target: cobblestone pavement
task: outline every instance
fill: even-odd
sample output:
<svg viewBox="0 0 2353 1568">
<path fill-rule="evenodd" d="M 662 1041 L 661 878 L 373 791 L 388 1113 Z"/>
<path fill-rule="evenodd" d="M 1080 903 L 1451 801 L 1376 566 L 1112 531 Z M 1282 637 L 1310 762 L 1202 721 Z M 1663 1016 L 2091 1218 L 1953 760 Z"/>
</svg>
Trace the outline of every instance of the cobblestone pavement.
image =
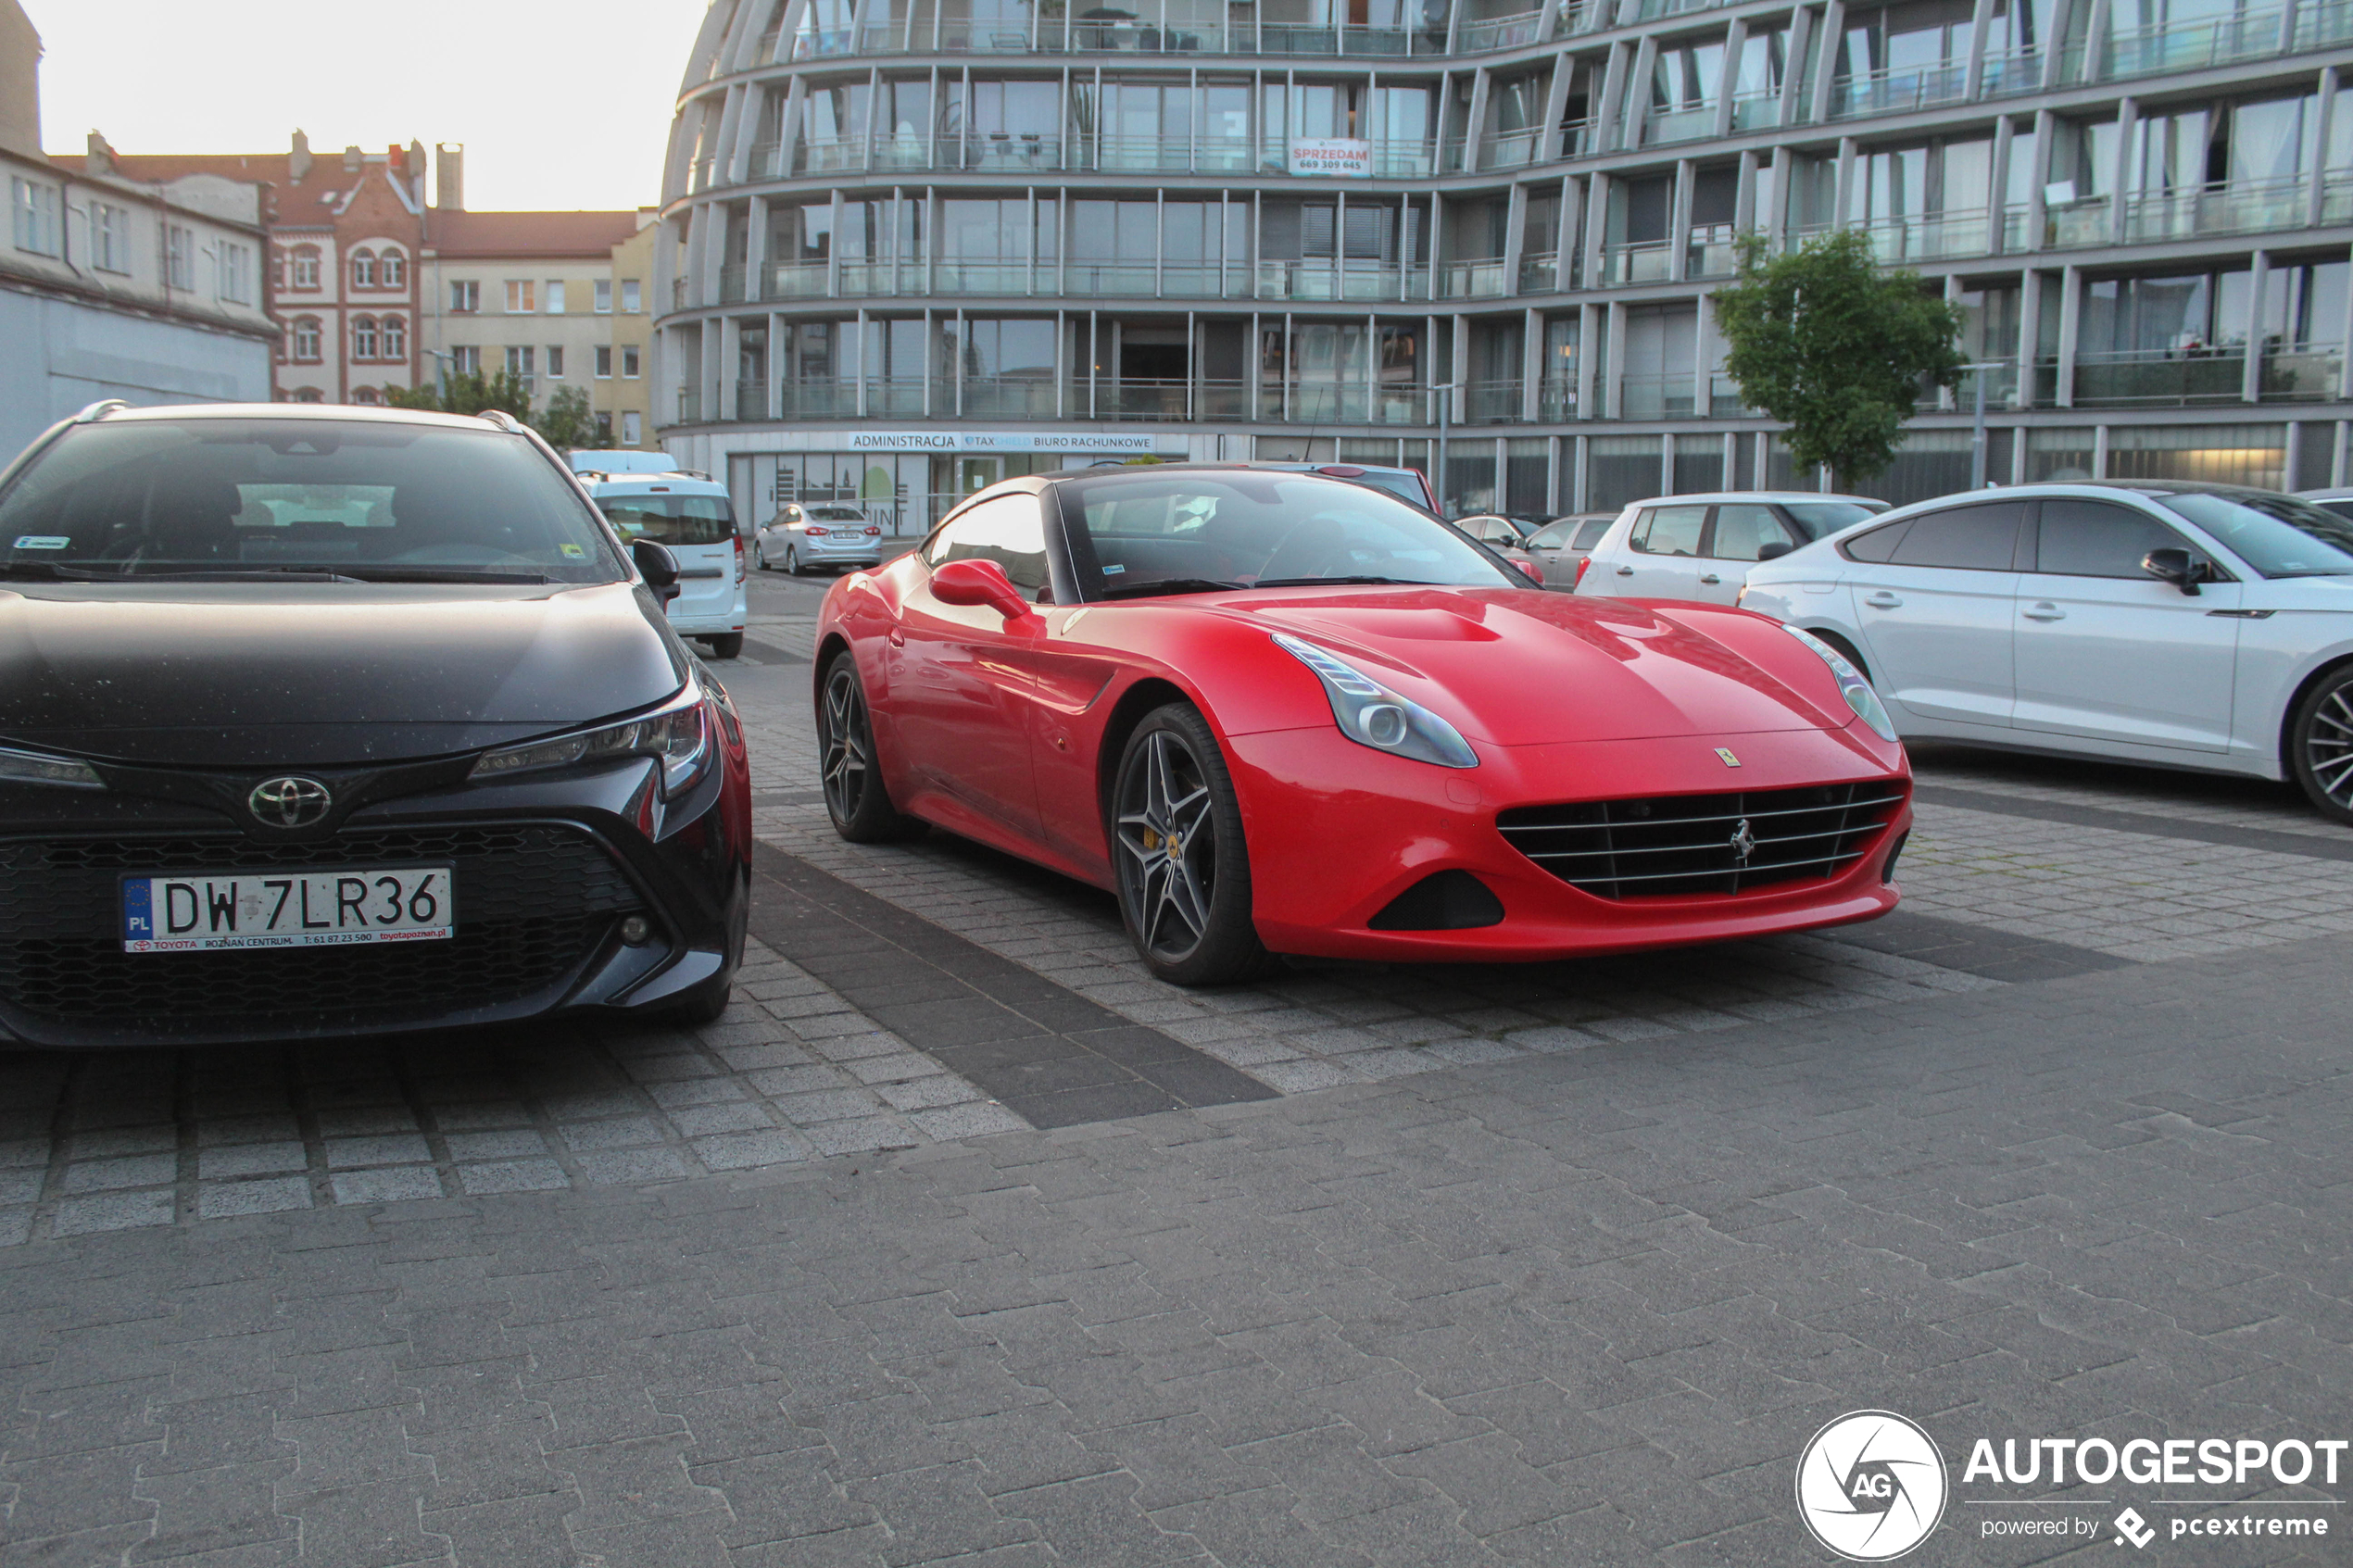
<svg viewBox="0 0 2353 1568">
<path fill-rule="evenodd" d="M 1788 1501 L 1796 1448 L 1829 1415 L 1880 1405 L 1925 1422 L 1957 1464 L 1975 1436 L 2337 1436 L 2353 1338 L 2346 1210 L 2353 836 L 2263 784 L 1923 748 L 1904 912 L 1850 931 L 1605 962 L 1418 969 L 1322 962 L 1208 996 L 1157 985 L 1134 960 L 1107 897 L 951 839 L 861 850 L 824 828 L 805 717 L 815 584 L 762 582 L 745 660 L 722 669 L 752 730 L 764 864 L 847 923 L 845 941 L 808 947 L 810 923 L 761 925 L 803 962 L 756 943 L 728 1017 L 704 1031 L 571 1024 L 368 1045 L 0 1060 L 0 1562 L 643 1564 L 1818 1562 Z M 1007 1088 L 1045 1052 L 1115 1052 L 1190 1108 L 1139 1117 Z M 2070 1544 L 1982 1538 L 1982 1484 L 1918 1560 L 2003 1563 L 2064 1556 Z M 2152 1547 L 2186 1562 L 2346 1561 L 2332 1542 Z M 2164 1523 L 2156 1492 L 2118 1486 L 2077 1550 L 2110 1551 L 2111 1500 Z"/>
</svg>

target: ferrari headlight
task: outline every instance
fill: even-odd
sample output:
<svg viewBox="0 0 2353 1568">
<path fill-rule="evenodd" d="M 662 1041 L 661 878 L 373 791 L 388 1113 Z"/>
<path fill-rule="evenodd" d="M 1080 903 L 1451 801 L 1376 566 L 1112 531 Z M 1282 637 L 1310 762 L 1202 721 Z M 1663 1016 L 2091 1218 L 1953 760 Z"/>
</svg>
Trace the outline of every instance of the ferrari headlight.
<svg viewBox="0 0 2353 1568">
<path fill-rule="evenodd" d="M 469 777 L 486 779 L 636 755 L 661 759 L 664 797 L 675 797 L 699 782 L 715 759 L 710 700 L 699 683 L 693 683 L 653 712 L 618 722 L 488 752 L 479 758 Z"/>
<path fill-rule="evenodd" d="M 102 778 L 86 763 L 79 759 L 0 747 L 0 783 L 24 783 L 83 788 L 105 788 Z"/>
<path fill-rule="evenodd" d="M 1466 769 L 1478 766 L 1478 758 L 1458 731 L 1438 715 L 1383 686 L 1322 647 L 1282 633 L 1273 633 L 1273 641 L 1313 671 L 1325 688 L 1337 725 L 1348 738 L 1378 750 L 1445 767 Z"/>
<path fill-rule="evenodd" d="M 1883 739 L 1893 743 L 1899 739 L 1884 706 L 1861 671 L 1824 641 L 1797 627 L 1784 624 L 1782 629 L 1821 658 L 1830 667 L 1850 709 Z"/>
</svg>

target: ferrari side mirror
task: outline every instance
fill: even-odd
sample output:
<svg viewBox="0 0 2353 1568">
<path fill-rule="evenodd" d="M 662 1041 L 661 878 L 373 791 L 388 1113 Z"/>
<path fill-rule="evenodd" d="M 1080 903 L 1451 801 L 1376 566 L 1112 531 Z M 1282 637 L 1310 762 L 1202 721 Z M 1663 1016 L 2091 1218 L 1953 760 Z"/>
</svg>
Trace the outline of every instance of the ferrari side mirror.
<svg viewBox="0 0 2353 1568">
<path fill-rule="evenodd" d="M 965 558 L 945 563 L 933 571 L 930 586 L 934 596 L 947 604 L 992 607 L 1009 621 L 1036 613 L 997 561 L 976 558 Z"/>
<path fill-rule="evenodd" d="M 1531 560 L 1517 557 L 1505 558 L 1536 585 L 1540 587 L 1543 585 L 1544 579 L 1541 569 Z"/>
</svg>

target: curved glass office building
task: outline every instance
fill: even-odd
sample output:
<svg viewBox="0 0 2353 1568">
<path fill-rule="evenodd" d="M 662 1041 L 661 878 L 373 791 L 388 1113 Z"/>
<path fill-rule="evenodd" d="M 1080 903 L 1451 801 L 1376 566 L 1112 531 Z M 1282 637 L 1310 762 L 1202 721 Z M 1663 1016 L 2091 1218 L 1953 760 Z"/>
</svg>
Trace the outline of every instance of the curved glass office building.
<svg viewBox="0 0 2353 1568">
<path fill-rule="evenodd" d="M 1642 494 L 1793 482 L 1786 457 L 1724 374 L 1709 299 L 1748 230 L 1780 245 L 1852 225 L 1962 305 L 1986 395 L 1988 470 L 1996 481 L 2162 474 L 2309 487 L 2346 480 L 2353 222 L 2353 0 L 717 0 L 691 60 L 665 169 L 653 394 L 669 450 L 727 477 L 752 517 L 789 498 L 858 499 L 906 532 L 998 476 L 1144 454 L 1441 465 L 1452 506 L 1538 514 L 1608 508 Z M 1874 488 L 1899 501 L 1967 485 L 1976 388 L 1925 400 L 1903 457 Z"/>
</svg>

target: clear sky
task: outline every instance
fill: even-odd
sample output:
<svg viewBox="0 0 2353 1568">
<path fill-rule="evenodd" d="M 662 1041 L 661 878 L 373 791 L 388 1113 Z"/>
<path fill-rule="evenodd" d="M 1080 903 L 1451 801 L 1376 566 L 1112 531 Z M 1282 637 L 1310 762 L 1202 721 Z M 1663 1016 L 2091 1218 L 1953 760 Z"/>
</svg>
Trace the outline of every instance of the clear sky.
<svg viewBox="0 0 2353 1568">
<path fill-rule="evenodd" d="M 41 77 L 44 146 L 51 153 L 79 153 L 95 128 L 122 154 L 283 151 L 296 128 L 306 131 L 315 152 L 445 141 L 466 144 L 466 206 L 477 209 L 625 208 L 655 203 L 673 103 L 706 6 L 703 0 L 412 0 L 393 6 L 322 0 L 305 6 L 258 0 L 20 0 L 44 40 Z"/>
</svg>

